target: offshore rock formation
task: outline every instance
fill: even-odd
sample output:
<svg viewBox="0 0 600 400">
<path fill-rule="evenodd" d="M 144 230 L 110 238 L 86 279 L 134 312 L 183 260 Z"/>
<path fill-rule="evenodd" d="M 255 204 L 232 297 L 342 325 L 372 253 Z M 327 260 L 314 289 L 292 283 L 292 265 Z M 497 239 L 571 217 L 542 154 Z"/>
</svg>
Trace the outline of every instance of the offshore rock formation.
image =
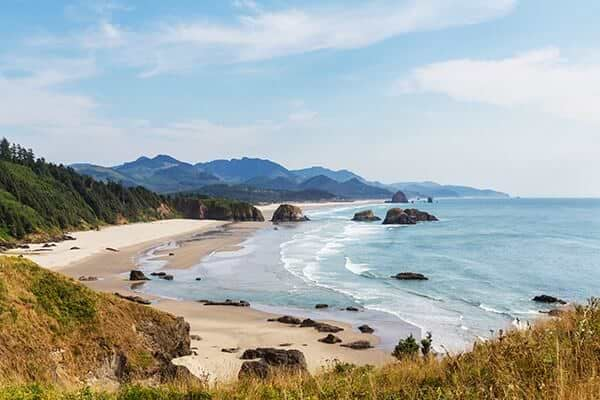
<svg viewBox="0 0 600 400">
<path fill-rule="evenodd" d="M 392 278 L 394 278 L 400 280 L 428 280 L 428 278 L 424 275 L 419 273 L 409 272 L 402 272 L 392 276 Z"/>
<path fill-rule="evenodd" d="M 273 223 L 282 222 L 296 222 L 309 221 L 309 218 L 304 215 L 301 208 L 288 204 L 281 204 L 277 209 L 273 215 L 272 220 Z"/>
<path fill-rule="evenodd" d="M 368 210 L 364 211 L 358 212 L 354 214 L 353 221 L 364 222 L 379 221 L 382 219 L 373 214 L 375 213 L 371 210 Z"/>
<path fill-rule="evenodd" d="M 402 191 L 399 191 L 395 193 L 392 198 L 391 203 L 408 203 L 408 200 L 406 196 Z"/>
<path fill-rule="evenodd" d="M 433 221 L 439 221 L 436 217 L 426 212 L 420 211 L 416 209 L 409 209 L 403 210 L 399 208 L 393 208 L 387 211 L 385 221 L 384 219 L 383 224 L 393 224 L 410 225 L 418 223 L 416 222 Z"/>
</svg>

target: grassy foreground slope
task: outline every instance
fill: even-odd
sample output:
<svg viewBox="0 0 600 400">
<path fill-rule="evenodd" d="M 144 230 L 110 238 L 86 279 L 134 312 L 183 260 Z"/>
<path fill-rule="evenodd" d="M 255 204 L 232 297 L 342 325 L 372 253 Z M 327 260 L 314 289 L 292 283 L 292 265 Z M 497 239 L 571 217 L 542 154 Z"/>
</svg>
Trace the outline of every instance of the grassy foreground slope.
<svg viewBox="0 0 600 400">
<path fill-rule="evenodd" d="M 111 384 L 139 381 L 161 382 L 173 377 L 179 371 L 169 362 L 172 358 L 190 354 L 189 325 L 181 319 L 155 309 L 119 299 L 112 295 L 97 293 L 81 284 L 63 276 L 46 270 L 23 258 L 11 257 L 0 257 L 0 383 L 57 383 L 62 385 Z"/>
<path fill-rule="evenodd" d="M 51 387 L 35 386 L 11 386 L 0 390 L 0 399 L 153 399 L 319 399 L 474 399 L 550 399 L 573 400 L 599 399 L 600 395 L 600 303 L 594 299 L 586 306 L 564 314 L 560 319 L 540 323 L 526 331 L 511 332 L 490 342 L 477 344 L 471 352 L 456 356 L 405 359 L 383 368 L 356 367 L 342 364 L 335 365 L 329 370 L 314 377 L 304 376 L 279 376 L 267 382 L 248 380 L 212 388 L 173 386 L 122 386 L 116 393 L 98 392 L 88 389 L 64 392 Z"/>
</svg>

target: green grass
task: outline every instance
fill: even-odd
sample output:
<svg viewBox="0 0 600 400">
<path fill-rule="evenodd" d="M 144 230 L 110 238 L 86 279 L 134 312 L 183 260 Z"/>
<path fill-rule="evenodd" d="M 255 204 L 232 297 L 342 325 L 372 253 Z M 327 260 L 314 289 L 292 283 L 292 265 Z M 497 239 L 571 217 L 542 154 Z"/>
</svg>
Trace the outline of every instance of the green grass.
<svg viewBox="0 0 600 400">
<path fill-rule="evenodd" d="M 62 328 L 66 329 L 77 325 L 91 323 L 96 317 L 97 312 L 94 294 L 91 290 L 81 285 L 76 285 L 56 275 L 48 274 L 35 274 L 32 282 L 31 291 L 36 298 L 37 303 L 40 308 L 51 317 L 57 320 Z"/>
</svg>

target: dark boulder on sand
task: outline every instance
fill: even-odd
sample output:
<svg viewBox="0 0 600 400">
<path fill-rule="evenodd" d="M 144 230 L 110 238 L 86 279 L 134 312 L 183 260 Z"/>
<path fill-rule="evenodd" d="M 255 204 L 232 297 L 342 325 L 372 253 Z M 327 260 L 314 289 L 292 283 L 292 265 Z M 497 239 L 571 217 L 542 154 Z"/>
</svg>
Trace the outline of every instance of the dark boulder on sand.
<svg viewBox="0 0 600 400">
<path fill-rule="evenodd" d="M 342 341 L 340 338 L 332 334 L 329 334 L 325 337 L 317 340 L 320 342 L 328 344 L 334 344 L 341 343 Z"/>
<path fill-rule="evenodd" d="M 286 324 L 294 325 L 298 325 L 302 322 L 299 318 L 291 316 L 286 316 L 281 317 L 269 319 L 268 321 L 273 322 L 278 322 Z"/>
<path fill-rule="evenodd" d="M 556 297 L 543 294 L 544 295 L 539 295 L 534 297 L 531 301 L 537 302 L 551 304 L 557 303 L 562 304 L 566 304 L 566 301 L 563 300 Z"/>
<path fill-rule="evenodd" d="M 272 348 L 258 348 L 244 351 L 241 357 L 242 360 L 252 360 L 261 359 L 258 361 L 247 361 L 243 363 L 238 375 L 239 378 L 257 378 L 266 379 L 274 374 L 285 373 L 308 373 L 306 361 L 303 353 L 298 350 L 288 350 Z"/>
<path fill-rule="evenodd" d="M 399 191 L 395 193 L 392 198 L 391 203 L 408 203 L 408 200 L 406 196 L 402 191 Z"/>
<path fill-rule="evenodd" d="M 409 272 L 402 272 L 392 276 L 392 278 L 394 278 L 400 280 L 428 280 L 428 278 L 424 275 L 419 273 Z"/>
<path fill-rule="evenodd" d="M 374 333 L 374 329 L 370 327 L 371 326 L 365 324 L 358 327 L 358 329 L 361 333 L 365 333 L 370 334 Z"/>
<path fill-rule="evenodd" d="M 355 213 L 353 218 L 352 219 L 353 221 L 362 222 L 380 221 L 382 219 L 373 214 L 375 213 L 371 210 L 365 210 L 367 211 L 363 211 Z"/>
<path fill-rule="evenodd" d="M 360 350 L 369 349 L 373 347 L 370 343 L 369 341 L 364 340 L 360 340 L 354 342 L 343 344 L 340 346 L 350 348 L 356 350 Z"/>
<path fill-rule="evenodd" d="M 142 271 L 136 270 L 131 270 L 130 273 L 129 280 L 131 281 L 135 281 L 150 280 Z"/>
<path fill-rule="evenodd" d="M 271 222 L 296 222 L 309 221 L 308 217 L 304 216 L 301 208 L 288 204 L 281 204 L 277 209 L 273 215 Z"/>
</svg>

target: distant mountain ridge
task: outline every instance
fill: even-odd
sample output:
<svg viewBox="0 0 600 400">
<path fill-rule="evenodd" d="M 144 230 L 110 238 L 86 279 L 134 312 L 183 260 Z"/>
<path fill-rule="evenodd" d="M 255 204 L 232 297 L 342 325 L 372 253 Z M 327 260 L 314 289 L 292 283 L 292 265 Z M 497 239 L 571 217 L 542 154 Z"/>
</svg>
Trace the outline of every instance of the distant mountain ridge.
<svg viewBox="0 0 600 400">
<path fill-rule="evenodd" d="M 276 162 L 265 159 L 244 157 L 230 160 L 221 159 L 193 164 L 180 161 L 170 156 L 161 154 L 151 158 L 143 156 L 133 161 L 112 167 L 106 167 L 90 164 L 75 164 L 71 166 L 79 172 L 100 180 L 120 182 L 128 186 L 139 185 L 160 193 L 191 192 L 203 193 L 203 188 L 213 196 L 222 195 L 226 197 L 237 195 L 262 201 L 271 198 L 275 200 L 287 196 L 295 200 L 319 200 L 314 197 L 322 194 L 323 200 L 340 199 L 388 199 L 397 190 L 403 190 L 409 198 L 430 197 L 509 197 L 505 193 L 489 190 L 482 190 L 466 186 L 442 185 L 432 182 L 404 182 L 389 184 L 368 181 L 359 175 L 346 169 L 334 170 L 320 166 L 291 170 Z"/>
</svg>

